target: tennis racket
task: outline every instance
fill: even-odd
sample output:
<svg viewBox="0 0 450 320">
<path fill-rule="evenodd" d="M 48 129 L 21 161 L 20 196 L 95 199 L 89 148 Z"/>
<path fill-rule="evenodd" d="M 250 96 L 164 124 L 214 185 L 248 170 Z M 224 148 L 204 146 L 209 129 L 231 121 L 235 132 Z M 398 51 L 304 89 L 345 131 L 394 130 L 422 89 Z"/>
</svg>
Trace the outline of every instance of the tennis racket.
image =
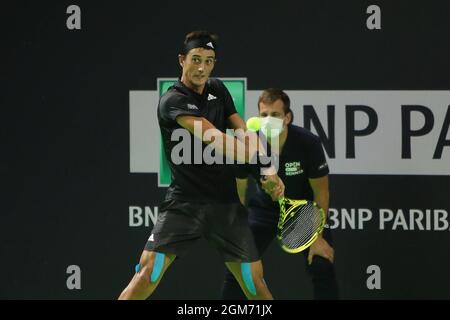
<svg viewBox="0 0 450 320">
<path fill-rule="evenodd" d="M 304 200 L 294 200 L 284 197 L 278 199 L 280 208 L 280 215 L 277 227 L 277 239 L 279 244 L 283 250 L 289 253 L 298 253 L 308 248 L 317 238 L 322 231 L 326 221 L 326 215 L 323 209 L 318 206 L 314 201 Z"/>
</svg>

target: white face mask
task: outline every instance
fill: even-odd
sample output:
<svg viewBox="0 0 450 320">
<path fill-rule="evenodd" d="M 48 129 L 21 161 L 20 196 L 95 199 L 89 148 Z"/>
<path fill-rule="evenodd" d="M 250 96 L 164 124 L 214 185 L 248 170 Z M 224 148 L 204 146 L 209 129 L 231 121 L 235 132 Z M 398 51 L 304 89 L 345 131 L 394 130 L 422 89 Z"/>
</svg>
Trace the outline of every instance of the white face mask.
<svg viewBox="0 0 450 320">
<path fill-rule="evenodd" d="M 261 130 L 265 136 L 269 138 L 273 137 L 277 137 L 283 130 L 283 119 L 278 118 L 269 116 L 261 118 Z"/>
</svg>

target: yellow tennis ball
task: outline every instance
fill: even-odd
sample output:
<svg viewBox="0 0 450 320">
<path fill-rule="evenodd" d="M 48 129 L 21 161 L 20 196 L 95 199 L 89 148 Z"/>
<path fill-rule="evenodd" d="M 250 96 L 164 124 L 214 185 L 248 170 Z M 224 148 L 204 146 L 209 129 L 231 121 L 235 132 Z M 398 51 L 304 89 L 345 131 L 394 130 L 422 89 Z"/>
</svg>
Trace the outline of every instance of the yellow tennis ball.
<svg viewBox="0 0 450 320">
<path fill-rule="evenodd" d="M 261 125 L 261 121 L 259 117 L 252 117 L 247 120 L 246 125 L 249 131 L 250 130 L 255 132 L 259 130 L 260 130 Z"/>
</svg>

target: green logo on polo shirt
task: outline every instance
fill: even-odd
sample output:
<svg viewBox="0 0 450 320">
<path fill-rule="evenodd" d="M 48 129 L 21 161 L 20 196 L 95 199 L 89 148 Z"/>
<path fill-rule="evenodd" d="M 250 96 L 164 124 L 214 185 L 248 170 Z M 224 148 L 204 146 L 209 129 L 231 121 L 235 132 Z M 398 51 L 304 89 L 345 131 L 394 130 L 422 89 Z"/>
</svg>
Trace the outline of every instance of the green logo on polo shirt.
<svg viewBox="0 0 450 320">
<path fill-rule="evenodd" d="M 297 162 L 289 162 L 285 163 L 285 176 L 291 176 L 298 175 L 303 173 L 303 170 L 299 161 L 295 161 Z"/>
</svg>

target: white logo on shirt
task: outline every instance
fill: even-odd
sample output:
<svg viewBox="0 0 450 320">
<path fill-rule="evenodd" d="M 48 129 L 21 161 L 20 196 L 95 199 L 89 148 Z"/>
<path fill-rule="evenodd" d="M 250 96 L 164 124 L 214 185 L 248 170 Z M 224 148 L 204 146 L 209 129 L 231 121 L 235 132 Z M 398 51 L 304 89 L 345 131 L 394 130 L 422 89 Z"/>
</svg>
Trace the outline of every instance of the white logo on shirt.
<svg viewBox="0 0 450 320">
<path fill-rule="evenodd" d="M 192 104 L 187 104 L 187 108 L 193 110 L 198 110 L 198 107 L 196 105 Z"/>
<path fill-rule="evenodd" d="M 154 241 L 154 234 L 151 234 L 148 240 L 149 241 Z"/>
<path fill-rule="evenodd" d="M 289 162 L 285 163 L 285 175 L 288 176 L 298 175 L 302 173 L 303 173 L 303 169 L 301 167 L 301 163 L 297 161 L 298 162 Z"/>
<path fill-rule="evenodd" d="M 328 164 L 325 162 L 324 164 L 320 165 L 318 169 L 320 170 L 326 167 L 328 167 Z"/>
<path fill-rule="evenodd" d="M 213 42 L 209 42 L 205 45 L 208 46 L 214 49 L 214 47 L 212 43 Z"/>
<path fill-rule="evenodd" d="M 212 100 L 217 99 L 217 97 L 211 94 L 209 94 L 207 99 L 208 101 Z"/>
</svg>

